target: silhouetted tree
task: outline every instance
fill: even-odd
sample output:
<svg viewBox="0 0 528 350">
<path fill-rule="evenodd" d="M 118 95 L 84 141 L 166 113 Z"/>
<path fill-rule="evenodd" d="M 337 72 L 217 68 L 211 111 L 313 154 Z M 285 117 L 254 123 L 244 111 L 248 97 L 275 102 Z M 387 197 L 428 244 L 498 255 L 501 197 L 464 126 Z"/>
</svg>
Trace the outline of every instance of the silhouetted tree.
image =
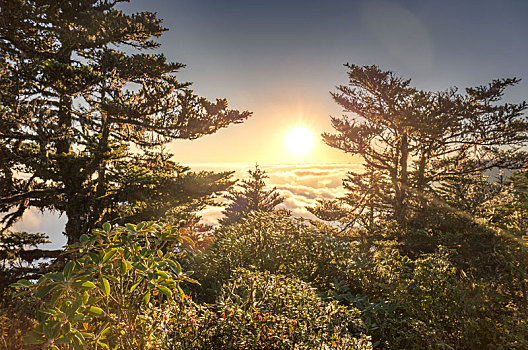
<svg viewBox="0 0 528 350">
<path fill-rule="evenodd" d="M 475 217 L 481 217 L 486 209 L 485 204 L 501 194 L 504 190 L 504 182 L 502 178 L 497 179 L 491 178 L 482 174 L 468 174 L 457 178 L 449 179 L 439 184 L 437 190 L 438 195 L 452 208 Z"/>
<path fill-rule="evenodd" d="M 274 211 L 276 206 L 282 203 L 284 200 L 276 190 L 276 188 L 266 189 L 266 184 L 264 180 L 268 177 L 265 171 L 261 170 L 257 165 L 254 170 L 249 170 L 249 179 L 241 180 L 240 189 L 232 188 L 225 197 L 231 201 L 224 212 L 225 218 L 221 219 L 220 223 L 224 225 L 230 224 L 238 221 L 252 211 L 265 212 L 270 212 Z"/>
<path fill-rule="evenodd" d="M 189 83 L 178 81 L 175 75 L 185 65 L 167 61 L 163 54 L 144 53 L 160 46 L 154 39 L 165 31 L 155 14 L 147 12 L 126 14 L 115 8 L 122 0 L 111 1 L 101 0 L 0 0 L 0 151 L 0 212 L 6 213 L 2 220 L 5 228 L 15 223 L 29 207 L 58 212 L 67 216 L 66 234 L 70 243 L 102 221 L 136 221 L 183 213 L 177 208 L 198 209 L 204 206 L 212 193 L 227 189 L 232 183 L 229 179 L 230 173 L 190 172 L 189 168 L 174 163 L 163 149 L 164 144 L 176 139 L 194 139 L 247 118 L 251 113 L 228 110 L 226 100 L 221 99 L 211 102 L 194 94 Z"/>
<path fill-rule="evenodd" d="M 338 91 L 332 94 L 333 98 L 343 109 L 345 113 L 342 117 L 332 117 L 331 122 L 337 134 L 324 133 L 322 138 L 330 146 L 361 157 L 366 173 L 351 172 L 345 183 L 350 195 L 347 200 L 352 206 L 357 205 L 363 208 L 377 202 L 376 216 L 385 214 L 394 218 L 401 224 L 407 224 L 414 210 L 419 210 L 438 197 L 436 192 L 438 185 L 444 181 L 466 175 L 479 174 L 491 168 L 517 168 L 527 159 L 521 148 L 526 145 L 528 125 L 522 114 L 528 105 L 524 102 L 518 104 L 500 103 L 505 89 L 517 83 L 519 79 L 505 79 L 495 80 L 488 85 L 466 89 L 466 94 L 459 94 L 455 88 L 440 92 L 423 91 L 412 87 L 409 80 L 405 80 L 388 71 L 382 71 L 376 66 L 360 66 L 347 64 L 349 83 L 338 87 Z"/>
<path fill-rule="evenodd" d="M 380 192 L 388 189 L 379 186 L 379 173 L 375 171 L 369 170 L 368 172 L 360 174 L 354 173 L 348 173 L 346 178 L 343 181 L 343 186 L 345 190 L 345 194 L 341 197 L 329 200 L 318 200 L 316 206 L 306 208 L 320 220 L 329 221 L 339 224 L 341 233 L 354 227 L 358 224 L 362 227 L 367 228 L 371 233 L 376 227 L 376 220 L 381 215 L 386 215 L 389 210 L 388 206 L 380 200 Z M 357 191 L 359 187 L 362 191 Z"/>
<path fill-rule="evenodd" d="M 14 232 L 7 230 L 0 233 L 0 301 L 4 299 L 9 293 L 8 287 L 12 283 L 23 277 L 33 279 L 38 279 L 40 275 L 48 266 L 50 260 L 38 260 L 44 258 L 56 258 L 63 252 L 60 250 L 42 250 L 37 248 L 39 244 L 49 243 L 44 234 L 40 233 Z"/>
</svg>

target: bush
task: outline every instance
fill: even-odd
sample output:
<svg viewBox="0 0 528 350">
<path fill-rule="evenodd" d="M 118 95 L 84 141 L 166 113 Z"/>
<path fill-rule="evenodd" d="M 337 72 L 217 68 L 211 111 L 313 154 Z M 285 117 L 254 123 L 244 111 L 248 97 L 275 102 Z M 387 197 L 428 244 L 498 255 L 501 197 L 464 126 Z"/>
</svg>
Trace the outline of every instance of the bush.
<svg viewBox="0 0 528 350">
<path fill-rule="evenodd" d="M 413 260 L 403 257 L 396 252 L 378 254 L 370 264 L 361 268 L 350 268 L 348 280 L 333 284 L 329 296 L 360 311 L 365 333 L 372 337 L 372 341 L 376 347 L 391 349 L 475 349 L 526 348 L 527 344 L 523 330 L 526 326 L 525 313 L 520 312 L 495 288 L 484 280 L 479 280 L 467 274 L 453 263 L 456 252 L 440 247 L 437 252 Z M 357 292 L 357 281 L 362 281 L 364 277 L 365 281 L 372 280 L 375 285 Z"/>
<path fill-rule="evenodd" d="M 215 240 L 211 248 L 204 253 L 189 257 L 188 263 L 195 271 L 195 275 L 203 287 L 194 289 L 195 296 L 200 300 L 210 302 L 214 301 L 222 285 L 232 276 L 232 272 L 239 268 L 252 268 L 257 270 L 297 277 L 305 281 L 309 281 L 317 288 L 325 290 L 329 287 L 332 280 L 337 279 L 342 275 L 342 270 L 346 268 L 352 252 L 356 251 L 354 242 L 346 238 L 327 235 L 319 232 L 317 228 L 300 219 L 292 219 L 287 212 L 278 211 L 271 213 L 253 213 L 239 223 L 220 228 L 216 231 Z"/>
<path fill-rule="evenodd" d="M 479 280 L 467 274 L 453 263 L 455 252 L 442 249 L 437 252 L 416 260 L 412 272 L 403 274 L 398 286 L 395 299 L 405 308 L 405 312 L 416 336 L 413 343 L 403 339 L 398 340 L 402 347 L 423 348 L 427 346 L 434 348 L 444 348 L 448 345 L 457 349 L 488 349 L 511 348 L 527 346 L 526 337 L 522 332 L 509 333 L 514 329 L 526 328 L 526 323 L 519 319 L 520 314 L 508 309 L 508 298 L 504 298 L 487 280 Z"/>
<path fill-rule="evenodd" d="M 184 305 L 176 320 L 171 347 L 175 349 L 202 348 L 225 349 L 372 349 L 370 341 L 360 333 L 361 324 L 357 310 L 347 309 L 336 302 L 325 302 L 317 294 L 314 288 L 298 279 L 269 273 L 255 272 L 244 269 L 238 269 L 231 280 L 223 286 L 216 303 L 208 308 L 190 303 Z"/>
<path fill-rule="evenodd" d="M 165 311 L 160 304 L 184 295 L 179 283 L 186 281 L 193 282 L 174 259 L 175 253 L 183 241 L 177 228 L 152 222 L 135 225 L 129 224 L 112 228 L 108 223 L 101 229 L 96 229 L 91 236 L 82 235 L 79 243 L 66 248 L 70 258 L 62 272 L 44 274 L 36 284 L 24 279 L 12 285 L 21 291 L 17 295 L 31 295 L 40 300 L 41 307 L 37 315 L 38 325 L 23 338 L 26 343 L 40 345 L 44 348 L 56 349 L 60 347 L 82 349 L 106 347 L 124 349 L 158 347 L 163 343 L 169 317 L 170 308 Z"/>
</svg>

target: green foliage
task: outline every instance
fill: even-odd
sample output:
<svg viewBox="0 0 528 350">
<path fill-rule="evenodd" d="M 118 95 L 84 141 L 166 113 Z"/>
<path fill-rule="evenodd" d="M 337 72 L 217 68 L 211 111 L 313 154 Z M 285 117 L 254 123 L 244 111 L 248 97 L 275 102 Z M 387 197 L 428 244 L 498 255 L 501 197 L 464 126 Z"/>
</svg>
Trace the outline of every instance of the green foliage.
<svg viewBox="0 0 528 350">
<path fill-rule="evenodd" d="M 314 288 L 298 279 L 284 276 L 238 269 L 228 283 L 223 286 L 215 305 L 207 310 L 197 308 L 192 311 L 187 310 L 185 316 L 180 315 L 178 328 L 174 329 L 173 348 L 257 349 L 373 349 L 368 339 L 360 334 L 360 322 L 357 317 L 357 310 L 348 310 L 335 302 L 325 302 L 317 294 Z M 186 318 L 192 318 L 196 322 L 189 322 Z M 197 334 L 194 337 L 188 334 Z"/>
<path fill-rule="evenodd" d="M 39 245 L 49 242 L 43 233 L 32 234 L 25 232 L 12 232 L 8 230 L 0 233 L 0 300 L 4 299 L 7 287 L 12 283 L 19 279 L 36 274 L 46 267 L 47 263 L 32 264 L 33 261 L 39 258 L 48 256 L 49 257 L 57 256 L 60 251 L 44 251 L 28 250 L 28 248 L 35 248 Z"/>
<path fill-rule="evenodd" d="M 484 210 L 482 217 L 486 218 L 491 223 L 498 226 L 516 237 L 523 237 L 528 231 L 528 171 L 524 169 L 513 173 L 507 180 L 506 184 L 498 195 L 491 199 L 483 206 Z"/>
<path fill-rule="evenodd" d="M 226 225 L 237 222 L 248 215 L 251 211 L 264 212 L 271 212 L 275 210 L 276 206 L 282 203 L 284 199 L 280 195 L 275 188 L 267 190 L 264 179 L 268 178 L 265 171 L 259 169 L 257 164 L 254 170 L 249 170 L 249 179 L 243 180 L 239 185 L 240 189 L 232 188 L 225 197 L 231 201 L 231 202 L 223 213 L 226 216 L 220 220 L 221 224 Z"/>
<path fill-rule="evenodd" d="M 335 282 L 328 295 L 332 298 L 352 306 L 360 311 L 365 333 L 371 336 L 375 346 L 382 348 L 411 349 L 441 349 L 450 348 L 463 349 L 486 348 L 492 349 L 503 348 L 524 348 L 528 340 L 521 330 L 526 326 L 526 310 L 510 303 L 511 296 L 495 284 L 456 267 L 457 260 L 453 251 L 441 248 L 436 252 L 413 260 L 399 255 L 395 250 L 390 254 L 381 253 L 376 256 L 374 260 L 358 269 L 350 268 L 347 282 Z M 373 283 L 372 285 L 358 284 L 358 279 Z"/>
<path fill-rule="evenodd" d="M 359 66 L 348 63 L 348 84 L 339 86 L 332 96 L 337 104 L 348 114 L 330 119 L 337 134 L 323 133 L 323 140 L 330 146 L 360 157 L 365 165 L 364 171 L 350 173 L 344 183 L 348 193 L 343 199 L 356 213 L 364 213 L 372 217 L 387 216 L 394 218 L 402 225 L 407 225 L 416 211 L 420 211 L 427 203 L 428 199 L 436 197 L 436 186 L 443 181 L 476 175 L 495 167 L 517 169 L 525 162 L 526 155 L 522 148 L 527 142 L 527 123 L 522 114 L 528 105 L 524 102 L 516 104 L 500 103 L 506 89 L 518 83 L 519 79 L 498 79 L 487 85 L 467 89 L 465 94 L 458 93 L 456 88 L 438 92 L 423 91 L 411 86 L 411 79 L 404 79 L 389 71 L 383 71 L 376 66 Z"/>
<path fill-rule="evenodd" d="M 523 295 L 525 270 L 528 265 L 527 254 L 517 242 L 475 225 L 467 225 L 461 233 L 444 231 L 429 232 L 423 231 L 397 233 L 402 230 L 385 222 L 386 233 L 364 244 L 360 237 L 335 235 L 334 230 L 324 231 L 324 227 L 311 225 L 306 220 L 294 219 L 281 211 L 269 214 L 253 213 L 239 223 L 223 227 L 216 231 L 215 240 L 210 250 L 187 258 L 185 262 L 196 270 L 195 276 L 203 285 L 199 288 L 193 288 L 191 294 L 199 301 L 211 302 L 214 308 L 218 308 L 227 282 L 234 280 L 237 269 L 244 268 L 272 274 L 279 274 L 303 281 L 318 289 L 319 293 L 348 307 L 361 319 L 360 330 L 372 338 L 373 345 L 378 348 L 431 349 L 453 348 L 470 349 L 487 346 L 491 348 L 521 348 L 527 343 L 522 331 L 528 316 Z M 403 241 L 390 241 L 390 237 L 405 236 Z"/>
<path fill-rule="evenodd" d="M 387 235 L 363 244 L 358 237 L 336 235 L 335 231 L 290 217 L 283 211 L 269 213 L 252 213 L 239 222 L 217 229 L 212 247 L 203 252 L 190 253 L 182 250 L 183 238 L 175 227 L 151 223 L 112 228 L 109 223 L 67 250 L 75 257 L 59 273 L 47 274 L 35 284 L 23 280 L 17 285 L 21 290 L 30 291 L 42 304 L 37 326 L 29 341 L 44 342 L 70 339 L 80 347 L 75 335 L 79 332 L 88 346 L 95 346 L 96 340 L 118 348 L 161 347 L 164 341 L 168 348 L 254 348 L 323 348 L 438 349 L 455 348 L 524 349 L 528 344 L 525 332 L 528 317 L 525 286 L 528 257 L 526 250 L 518 241 L 474 225 L 459 233 L 444 231 L 408 231 L 402 241 L 390 241 L 387 237 L 397 236 L 398 227 L 386 226 Z M 194 276 L 202 285 L 188 284 L 190 297 L 181 298 L 179 283 L 192 280 L 182 271 L 196 269 Z M 177 264 L 175 257 L 182 254 L 183 268 Z M 108 326 L 107 334 L 100 333 Z"/>
<path fill-rule="evenodd" d="M 117 8 L 123 0 L 112 1 L 94 0 L 72 1 L 38 0 L 2 0 L 0 15 L 0 124 L 0 213 L 5 213 L 0 222 L 7 228 L 21 218 L 29 207 L 59 212 L 68 218 L 65 230 L 69 243 L 73 243 L 93 228 L 107 221 L 114 223 L 136 222 L 174 216 L 176 221 L 205 206 L 213 193 L 227 189 L 233 183 L 228 179 L 231 173 L 191 172 L 189 168 L 175 164 L 163 146 L 176 139 L 194 139 L 212 133 L 233 123 L 242 123 L 251 113 L 229 109 L 225 99 L 210 101 L 193 93 L 189 83 L 179 81 L 176 75 L 185 65 L 169 62 L 163 54 L 148 52 L 161 46 L 156 40 L 166 30 L 153 12 L 127 14 Z"/>
<path fill-rule="evenodd" d="M 270 213 L 254 212 L 238 223 L 220 228 L 215 235 L 215 240 L 211 248 L 206 252 L 189 258 L 189 263 L 196 272 L 196 278 L 200 280 L 203 287 L 195 290 L 197 298 L 212 301 L 222 284 L 230 278 L 234 270 L 240 267 L 249 268 L 280 274 L 292 275 L 313 283 L 318 286 L 328 285 L 340 272 L 347 264 L 348 255 L 353 251 L 354 243 L 345 238 L 330 236 L 320 232 L 313 226 L 304 220 L 291 218 L 288 213 L 280 211 Z"/>
<path fill-rule="evenodd" d="M 41 300 L 42 307 L 38 312 L 38 326 L 25 337 L 24 341 L 29 344 L 40 344 L 47 349 L 67 343 L 76 349 L 95 348 L 135 348 L 158 347 L 163 342 L 167 323 L 166 315 L 161 310 L 157 313 L 152 311 L 164 302 L 184 297 L 184 293 L 180 286 L 181 282 L 196 282 L 184 272 L 175 257 L 176 252 L 184 241 L 176 227 L 150 222 L 139 223 L 141 224 L 111 227 L 107 222 L 102 229 L 95 229 L 90 236 L 82 235 L 79 242 L 68 247 L 67 252 L 71 258 L 66 264 L 62 272 L 44 274 L 36 284 L 26 280 L 19 281 L 12 286 L 20 290 L 18 296 L 26 295 L 33 296 Z"/>
<path fill-rule="evenodd" d="M 24 344 L 22 340 L 23 337 L 36 326 L 35 316 L 39 306 L 35 299 L 31 298 L 16 299 L 4 298 L 0 302 L 0 348 L 5 349 L 20 349 L 33 350 L 42 349 L 37 345 Z"/>
<path fill-rule="evenodd" d="M 517 171 L 505 185 L 489 182 L 483 173 L 496 167 L 516 169 L 526 161 L 527 123 L 522 114 L 528 104 L 500 104 L 505 90 L 519 80 L 503 79 L 459 93 L 454 89 L 437 93 L 415 89 L 408 81 L 373 66 L 347 65 L 349 82 L 331 96 L 350 116 L 331 119 L 337 134 L 323 134 L 326 144 L 362 158 L 366 171 L 350 173 L 344 181 L 345 197 L 322 201 L 309 211 L 333 225 L 290 217 L 288 212 L 274 210 L 283 200 L 275 189 L 266 189 L 266 173 L 257 167 L 226 197 L 231 200 L 221 227 L 210 234 L 210 228 L 198 225 L 196 212 L 212 202 L 212 196 L 232 186 L 231 173 L 194 172 L 174 162 L 163 146 L 176 139 L 194 139 L 246 119 L 251 113 L 231 110 L 223 98 L 212 102 L 195 94 L 188 84 L 175 77 L 184 64 L 168 62 L 164 55 L 147 52 L 160 46 L 156 40 L 165 30 L 154 13 L 126 14 L 116 8 L 121 1 L 0 0 L 0 203 L 2 288 L 20 273 L 30 276 L 13 284 L 17 296 L 0 304 L 0 346 L 36 348 L 61 349 L 375 349 L 528 349 L 528 253 L 520 237 L 528 237 L 528 173 Z M 45 242 L 45 236 L 6 231 L 30 207 L 66 215 L 69 246 L 54 267 L 36 279 L 39 266 L 29 265 L 40 257 L 55 258 L 61 251 L 26 250 Z M 185 249 L 192 245 L 186 234 L 200 241 L 194 253 Z M 167 224 L 149 221 L 163 216 Z M 183 219 L 187 228 L 171 225 Z M 189 282 L 187 297 L 181 288 Z"/>
</svg>

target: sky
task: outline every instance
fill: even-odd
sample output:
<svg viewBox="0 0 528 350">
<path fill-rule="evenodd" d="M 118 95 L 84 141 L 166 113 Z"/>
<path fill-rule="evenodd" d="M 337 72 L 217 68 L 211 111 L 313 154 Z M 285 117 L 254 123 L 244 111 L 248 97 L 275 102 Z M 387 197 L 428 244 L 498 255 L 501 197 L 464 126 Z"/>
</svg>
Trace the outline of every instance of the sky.
<svg viewBox="0 0 528 350">
<path fill-rule="evenodd" d="M 175 141 L 170 148 L 181 163 L 226 163 L 265 164 L 288 163 L 340 163 L 358 161 L 350 156 L 323 144 L 320 135 L 323 131 L 331 132 L 330 115 L 339 116 L 343 113 L 328 94 L 338 85 L 347 83 L 345 64 L 376 65 L 410 79 L 419 89 L 444 90 L 452 86 L 465 87 L 486 84 L 493 79 L 516 76 L 525 80 L 507 93 L 506 98 L 518 102 L 528 97 L 528 0 L 431 1 L 423 0 L 388 1 L 327 0 L 323 1 L 271 0 L 262 1 L 204 0 L 134 0 L 122 7 L 126 12 L 141 11 L 157 12 L 167 30 L 160 39 L 162 52 L 171 60 L 187 64 L 180 76 L 182 80 L 193 81 L 195 92 L 209 98 L 226 97 L 232 108 L 253 111 L 253 116 L 243 124 L 232 126 L 194 141 Z M 308 155 L 298 158 L 284 148 L 286 133 L 297 125 L 308 127 L 316 136 L 315 148 Z"/>
<path fill-rule="evenodd" d="M 227 98 L 231 108 L 250 111 L 254 114 L 245 122 L 193 141 L 178 140 L 168 147 L 175 154 L 175 160 L 199 170 L 236 170 L 236 178 L 246 177 L 248 169 L 258 163 L 270 175 L 269 184 L 276 187 L 286 199 L 282 207 L 290 209 L 297 216 L 310 216 L 304 206 L 314 204 L 316 198 L 333 198 L 343 194 L 341 182 L 347 171 L 359 168 L 359 160 L 323 144 L 320 133 L 331 132 L 330 115 L 339 116 L 342 112 L 328 93 L 335 90 L 335 86 L 347 83 L 345 63 L 364 65 L 375 64 L 385 70 L 390 70 L 405 78 L 411 78 L 416 87 L 427 90 L 444 90 L 453 86 L 461 88 L 485 84 L 496 78 L 517 77 L 525 80 L 506 93 L 505 101 L 518 102 L 528 99 L 528 0 L 477 1 L 429 0 L 382 1 L 328 0 L 323 1 L 181 0 L 135 0 L 120 6 L 125 12 L 148 11 L 157 12 L 168 30 L 160 39 L 161 51 L 172 61 L 185 63 L 187 67 L 178 74 L 183 81 L 192 81 L 196 93 L 211 99 L 218 97 Z M 60 247 L 66 241 L 60 236 L 67 218 L 30 210 L 16 226 L 18 230 L 49 233 L 53 242 L 48 248 Z M 314 148 L 302 157 L 286 149 L 286 137 L 289 131 L 298 126 L 308 128 L 315 136 Z M 203 213 L 205 222 L 214 224 L 221 215 L 221 208 L 208 208 Z"/>
</svg>

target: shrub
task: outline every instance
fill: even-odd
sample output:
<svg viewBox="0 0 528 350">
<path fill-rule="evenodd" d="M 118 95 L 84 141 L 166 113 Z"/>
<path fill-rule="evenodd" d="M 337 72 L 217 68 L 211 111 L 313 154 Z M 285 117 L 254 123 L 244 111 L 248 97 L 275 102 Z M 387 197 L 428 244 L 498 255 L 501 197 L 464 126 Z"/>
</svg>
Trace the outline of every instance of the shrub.
<svg viewBox="0 0 528 350">
<path fill-rule="evenodd" d="M 370 341 L 360 333 L 360 322 L 357 310 L 348 309 L 335 302 L 325 302 L 317 294 L 314 288 L 298 279 L 274 274 L 250 271 L 245 269 L 238 269 L 231 280 L 223 286 L 215 304 L 208 308 L 194 304 L 186 304 L 177 318 L 173 332 L 172 345 L 174 349 L 190 348 L 243 349 L 372 349 Z"/>
<path fill-rule="evenodd" d="M 130 225 L 113 227 L 106 223 L 102 229 L 96 229 L 91 236 L 83 235 L 78 243 L 66 248 L 70 258 L 62 272 L 45 274 L 35 283 L 22 279 L 13 286 L 20 290 L 19 295 L 32 295 L 41 301 L 41 307 L 37 316 L 38 324 L 23 340 L 29 344 L 38 344 L 45 348 L 56 349 L 62 347 L 79 349 L 111 347 L 123 349 L 159 347 L 164 339 L 170 309 L 160 308 L 161 303 L 184 295 L 179 283 L 186 281 L 195 282 L 183 272 L 178 262 L 174 260 L 175 252 L 184 240 L 177 229 L 171 226 L 152 222 Z"/>
<path fill-rule="evenodd" d="M 395 294 L 397 302 L 404 306 L 406 316 L 413 328 L 414 337 L 410 340 L 403 337 L 393 342 L 407 348 L 444 348 L 448 345 L 457 349 L 484 349 L 515 348 L 515 343 L 521 348 L 528 345 L 524 332 L 512 332 L 512 330 L 526 327 L 526 323 L 518 319 L 519 314 L 512 308 L 508 310 L 508 298 L 504 298 L 492 284 L 485 280 L 480 280 L 467 274 L 453 263 L 456 252 L 440 248 L 438 252 L 423 257 L 414 261 L 414 268 L 410 272 L 402 274 Z"/>
<path fill-rule="evenodd" d="M 396 252 L 377 254 L 375 259 L 366 267 L 349 269 L 349 276 L 346 282 L 335 283 L 328 296 L 359 310 L 365 333 L 372 337 L 372 341 L 376 347 L 391 349 L 473 349 L 477 348 L 500 349 L 524 348 L 527 344 L 523 329 L 526 325 L 522 315 L 511 303 L 485 280 L 479 280 L 458 268 L 454 262 L 454 251 L 440 247 L 437 252 L 413 260 L 403 257 Z M 374 286 L 370 288 L 365 287 L 357 293 L 357 282 L 364 279 L 373 281 Z"/>
<path fill-rule="evenodd" d="M 204 288 L 194 289 L 195 294 L 199 299 L 211 302 L 215 299 L 220 288 L 230 277 L 237 268 L 249 268 L 297 277 L 305 281 L 310 281 L 315 287 L 324 289 L 328 287 L 333 279 L 337 279 L 348 264 L 351 253 L 356 250 L 353 242 L 343 237 L 337 237 L 320 233 L 318 229 L 301 219 L 290 218 L 288 213 L 279 211 L 271 213 L 260 213 L 254 212 L 239 223 L 220 228 L 216 231 L 215 240 L 212 246 L 207 252 L 190 257 L 188 264 L 196 270 L 196 275 Z"/>
</svg>

